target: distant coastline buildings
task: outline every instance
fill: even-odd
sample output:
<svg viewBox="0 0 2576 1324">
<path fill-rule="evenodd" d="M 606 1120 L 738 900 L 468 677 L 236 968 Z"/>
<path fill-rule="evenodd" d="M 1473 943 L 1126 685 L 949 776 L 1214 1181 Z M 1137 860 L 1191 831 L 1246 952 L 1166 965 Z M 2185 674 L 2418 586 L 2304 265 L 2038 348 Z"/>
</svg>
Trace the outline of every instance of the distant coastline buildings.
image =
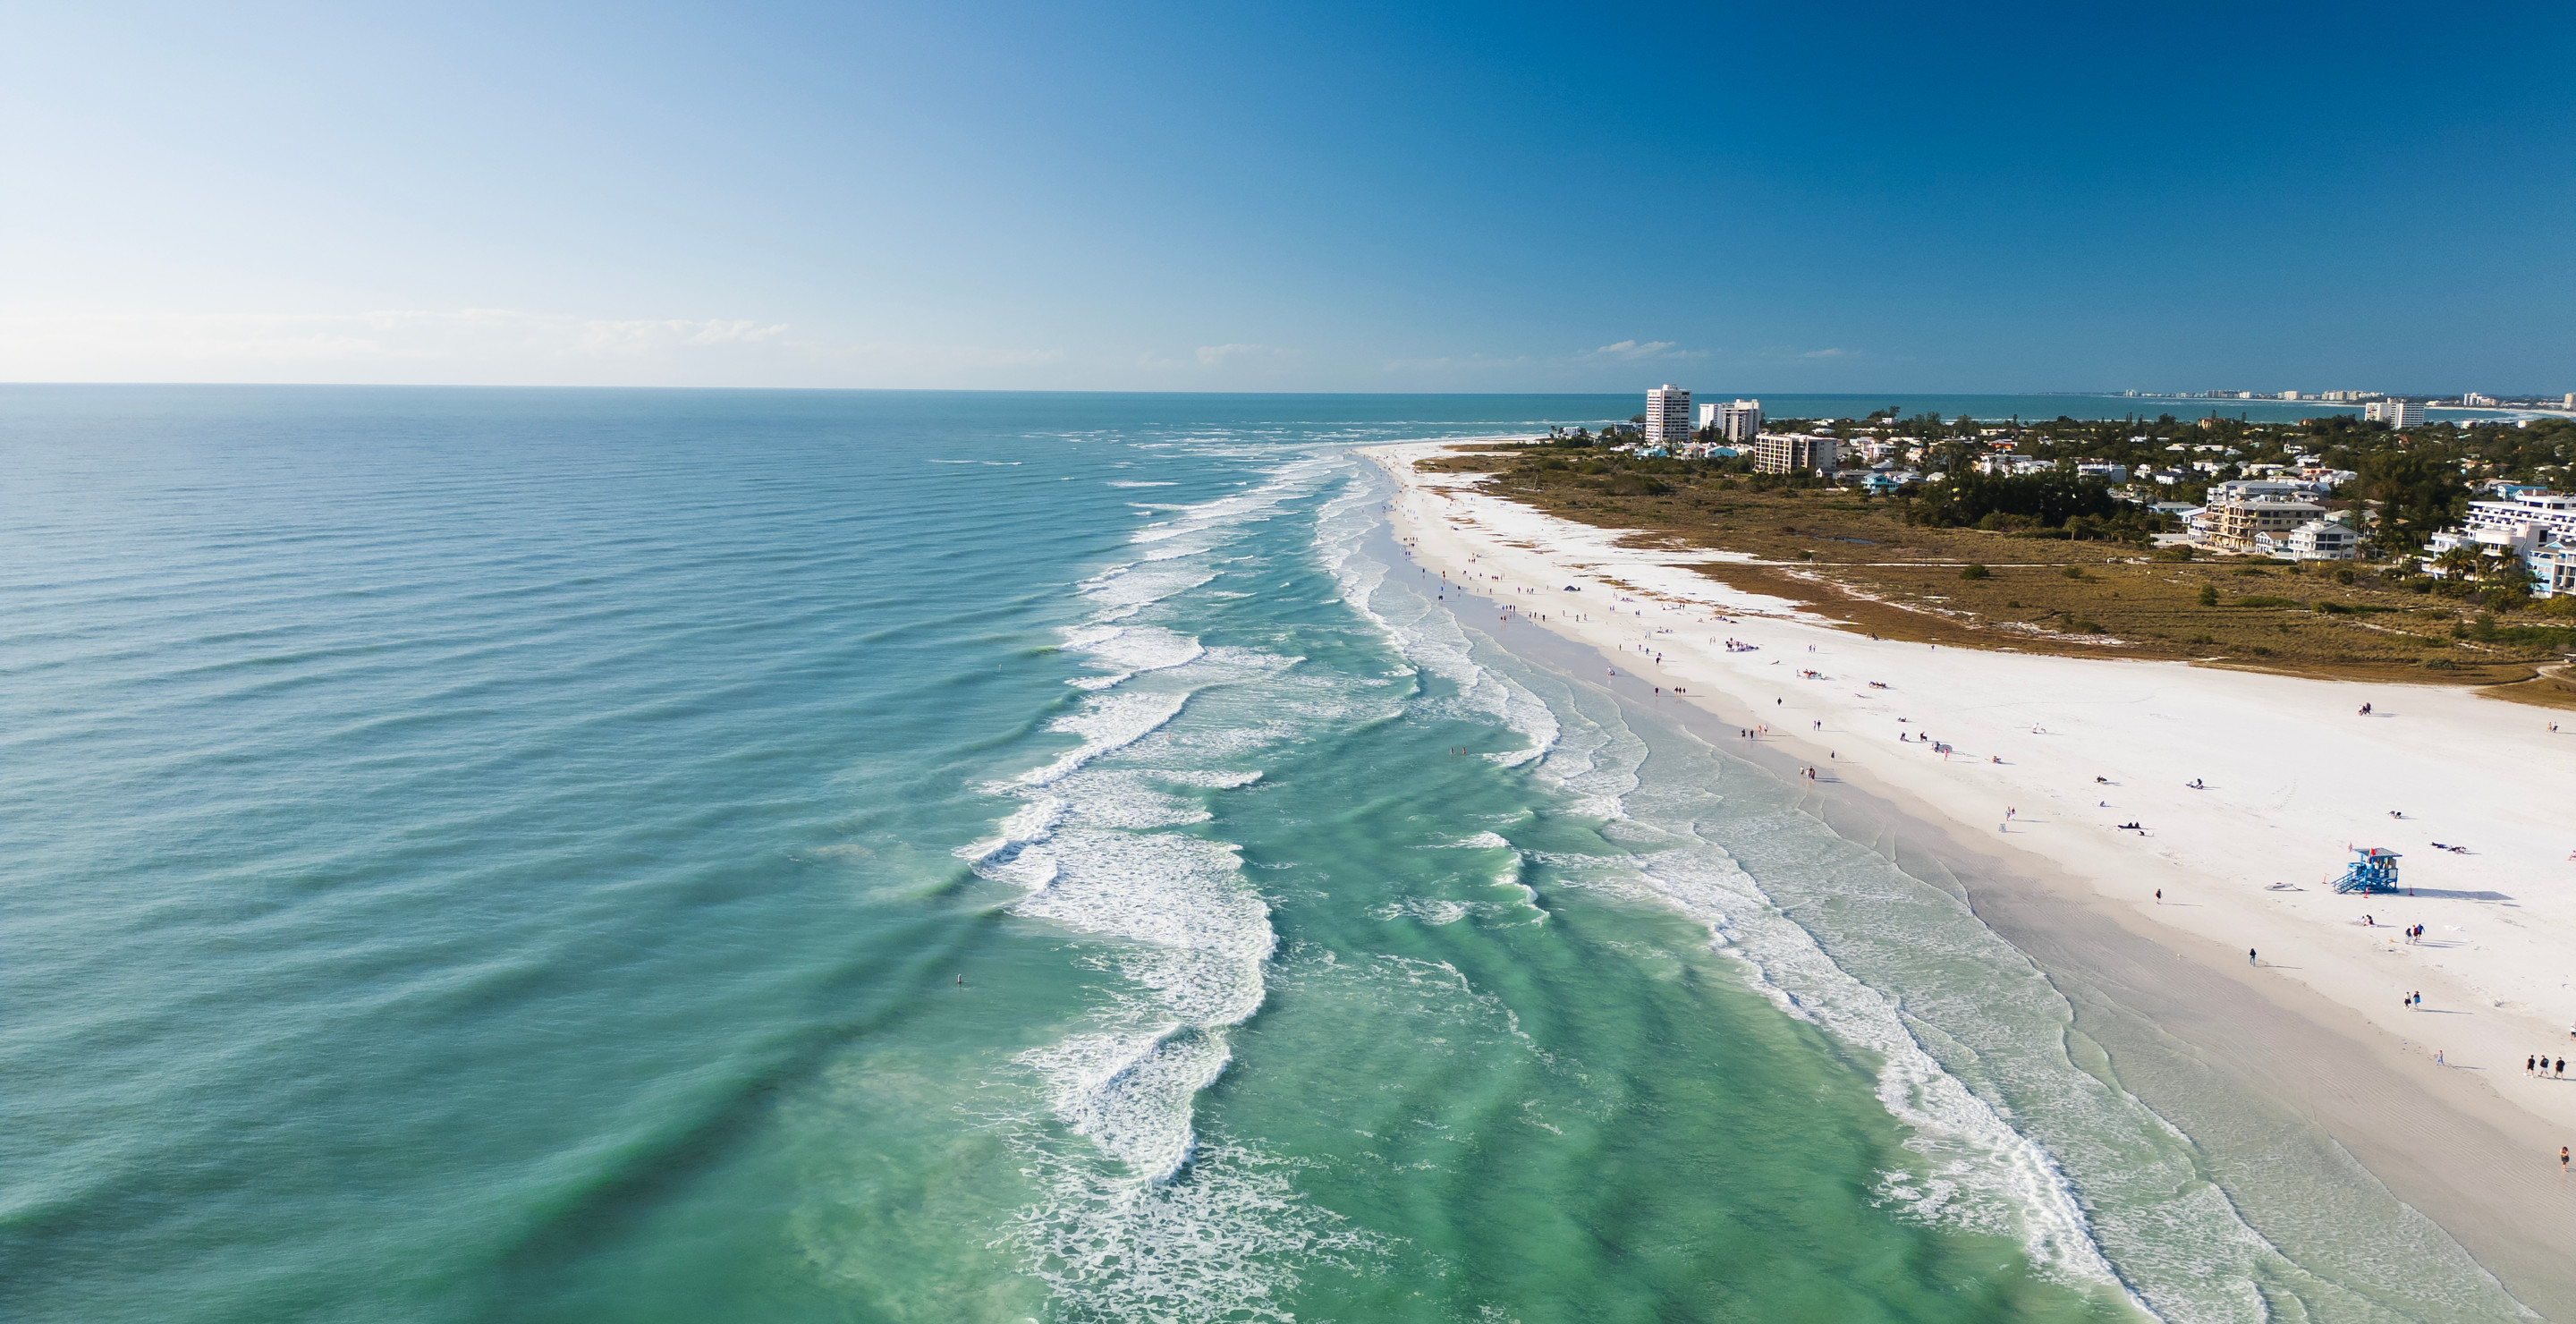
<svg viewBox="0 0 2576 1324">
<path fill-rule="evenodd" d="M 2130 390 L 2117 393 L 2124 397 L 2188 400 L 2309 401 L 2338 405 L 2362 405 L 2369 411 L 2366 416 L 2377 421 L 2383 411 L 2398 411 L 2407 421 L 2392 424 L 2401 427 L 2421 426 L 2424 420 L 2413 419 L 2416 411 L 2464 409 L 2535 410 L 2576 412 L 2576 391 L 2559 396 L 2462 391 L 2456 395 L 2429 395 L 2418 392 L 2411 399 L 2379 391 L 2347 390 L 2304 392 L 2299 390 L 2146 392 Z"/>
<path fill-rule="evenodd" d="M 1707 403 L 1699 406 L 1694 420 L 1690 390 L 1666 383 L 1647 391 L 1643 435 L 1646 445 L 1676 449 L 1691 442 L 1696 429 L 1714 429 L 1724 442 L 1748 446 L 1760 433 L 1764 416 L 1759 399 L 1736 399 L 1727 404 Z"/>
<path fill-rule="evenodd" d="M 1666 384 L 1647 391 L 1644 430 L 1644 440 L 1648 446 L 1677 447 L 1688 442 L 1693 432 L 1689 389 Z"/>
</svg>

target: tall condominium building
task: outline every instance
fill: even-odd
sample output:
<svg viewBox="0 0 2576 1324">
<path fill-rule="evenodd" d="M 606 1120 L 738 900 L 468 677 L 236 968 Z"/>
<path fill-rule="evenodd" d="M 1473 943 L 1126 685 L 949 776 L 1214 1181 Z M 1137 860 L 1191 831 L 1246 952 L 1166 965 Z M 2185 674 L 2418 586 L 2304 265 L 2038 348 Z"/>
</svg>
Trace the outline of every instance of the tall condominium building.
<svg viewBox="0 0 2576 1324">
<path fill-rule="evenodd" d="M 1703 429 L 1718 425 L 1721 406 L 1714 403 L 1703 403 L 1696 406 L 1695 427 Z"/>
<path fill-rule="evenodd" d="M 1644 440 L 1650 445 L 1677 446 L 1689 441 L 1691 430 L 1690 391 L 1666 383 L 1648 391 Z"/>
<path fill-rule="evenodd" d="M 2425 408 L 2421 403 L 2391 399 L 2371 403 L 2365 407 L 2365 416 L 2367 420 L 2384 422 L 2395 428 L 2421 427 L 2425 421 Z"/>
<path fill-rule="evenodd" d="M 1762 406 L 1758 400 L 1737 399 L 1718 411 L 1717 423 L 1724 440 L 1739 443 L 1749 441 L 1760 433 L 1763 420 Z"/>
<path fill-rule="evenodd" d="M 2563 407 L 2572 410 L 2576 410 L 2576 392 L 2572 392 L 2565 395 L 2563 402 Z"/>
<path fill-rule="evenodd" d="M 2461 398 L 2463 406 L 2493 406 L 2496 402 L 2493 397 L 2477 392 L 2464 392 Z"/>
<path fill-rule="evenodd" d="M 1754 439 L 1757 472 L 1786 473 L 1805 470 L 1831 471 L 1840 467 L 1841 442 L 1830 435 L 1781 434 L 1760 433 Z"/>
</svg>

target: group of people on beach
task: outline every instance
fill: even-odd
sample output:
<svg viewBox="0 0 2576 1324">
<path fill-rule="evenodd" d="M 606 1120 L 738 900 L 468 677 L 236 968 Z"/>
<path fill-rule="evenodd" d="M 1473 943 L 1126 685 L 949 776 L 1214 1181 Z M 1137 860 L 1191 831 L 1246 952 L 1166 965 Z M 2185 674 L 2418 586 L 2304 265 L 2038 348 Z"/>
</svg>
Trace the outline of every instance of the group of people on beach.
<svg viewBox="0 0 2576 1324">
<path fill-rule="evenodd" d="M 2557 1058 L 2553 1066 L 2552 1060 L 2546 1054 L 2537 1056 L 2526 1056 L 2526 1074 L 2555 1079 L 2563 1079 L 2567 1059 Z"/>
</svg>

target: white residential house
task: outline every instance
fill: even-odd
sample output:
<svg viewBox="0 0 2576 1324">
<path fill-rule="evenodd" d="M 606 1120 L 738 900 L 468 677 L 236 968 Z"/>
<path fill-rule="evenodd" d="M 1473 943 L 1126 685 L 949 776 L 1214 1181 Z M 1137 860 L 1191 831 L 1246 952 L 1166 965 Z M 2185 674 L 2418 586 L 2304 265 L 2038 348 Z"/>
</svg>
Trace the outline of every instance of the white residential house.
<svg viewBox="0 0 2576 1324">
<path fill-rule="evenodd" d="M 1677 447 L 1690 441 L 1691 425 L 1690 393 L 1687 389 L 1667 384 L 1648 391 L 1644 440 L 1650 446 Z"/>
<path fill-rule="evenodd" d="M 2283 535 L 2265 533 L 2257 535 L 2256 541 L 2268 555 L 2300 561 L 2349 560 L 2357 556 L 2360 542 L 2358 532 L 2345 524 L 2332 519 L 2317 519 L 2302 524 Z"/>
<path fill-rule="evenodd" d="M 2107 483 L 2126 483 L 2129 473 L 2127 466 L 2116 463 L 2092 461 L 2079 461 L 2074 468 L 2078 476 L 2098 479 Z"/>
</svg>

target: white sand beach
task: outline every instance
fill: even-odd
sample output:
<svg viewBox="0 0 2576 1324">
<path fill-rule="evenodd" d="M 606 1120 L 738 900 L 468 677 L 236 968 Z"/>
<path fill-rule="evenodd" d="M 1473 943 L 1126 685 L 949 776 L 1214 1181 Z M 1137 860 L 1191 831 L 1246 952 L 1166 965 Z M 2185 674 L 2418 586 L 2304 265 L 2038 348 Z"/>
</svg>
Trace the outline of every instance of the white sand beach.
<svg viewBox="0 0 2576 1324">
<path fill-rule="evenodd" d="M 2576 1142 L 2576 1081 L 2525 1073 L 2528 1055 L 2576 1056 L 2576 722 L 2549 710 L 2480 698 L 2473 689 L 2310 680 L 2166 663 L 2045 656 L 1874 640 L 1782 600 L 1736 591 L 1693 568 L 1723 558 L 1561 520 L 1478 491 L 1481 475 L 1415 473 L 1412 462 L 1442 449 L 1426 442 L 1369 451 L 1404 487 L 1393 517 L 1421 569 L 1492 602 L 1496 627 L 1506 614 L 1597 647 L 1609 669 L 1740 723 L 1769 727 L 1753 741 L 1830 781 L 1860 786 L 2006 857 L 2189 963 L 2195 977 L 2287 1007 L 2373 1055 L 2378 1073 L 2451 1115 L 2417 1117 L 2321 1102 L 2312 1110 L 2402 1195 L 2451 1226 L 2482 1199 L 2554 1214 L 2546 1242 L 2574 1248 L 2556 1148 Z M 2399 851 L 2406 895 L 2340 895 L 2330 887 L 2360 845 Z M 2421 1180 L 2396 1172 L 2409 1135 L 2449 1130 L 2491 1137 Z"/>
</svg>

